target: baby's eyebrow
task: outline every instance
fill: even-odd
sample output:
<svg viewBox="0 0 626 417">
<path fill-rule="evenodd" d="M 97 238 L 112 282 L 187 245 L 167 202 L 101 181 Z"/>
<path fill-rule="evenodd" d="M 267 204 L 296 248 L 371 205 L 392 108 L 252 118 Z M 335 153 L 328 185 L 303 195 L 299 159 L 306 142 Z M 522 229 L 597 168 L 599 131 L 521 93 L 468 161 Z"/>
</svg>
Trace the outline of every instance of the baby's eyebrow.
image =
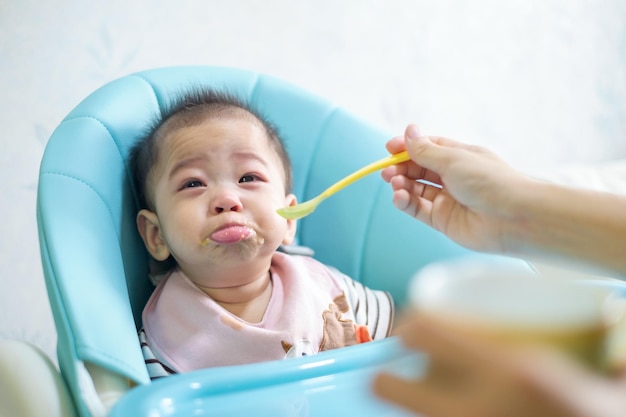
<svg viewBox="0 0 626 417">
<path fill-rule="evenodd" d="M 267 167 L 270 165 L 267 160 L 262 157 L 258 153 L 250 151 L 238 151 L 233 154 L 234 157 L 240 159 L 247 160 L 245 159 L 250 159 L 255 160 L 259 162 L 263 165 Z"/>
<path fill-rule="evenodd" d="M 177 162 L 170 171 L 168 176 L 170 179 L 175 176 L 177 172 L 189 166 L 194 165 L 198 163 L 205 163 L 209 160 L 202 156 L 195 156 L 189 158 L 183 159 Z"/>
<path fill-rule="evenodd" d="M 202 155 L 198 155 L 187 158 L 185 158 L 177 162 L 170 171 L 168 176 L 170 180 L 177 174 L 177 172 L 187 167 L 192 166 L 198 164 L 205 164 L 209 162 L 209 158 Z M 266 167 L 270 167 L 270 163 L 256 152 L 248 151 L 237 151 L 232 154 L 233 159 L 246 160 L 253 160 L 257 161 Z"/>
</svg>

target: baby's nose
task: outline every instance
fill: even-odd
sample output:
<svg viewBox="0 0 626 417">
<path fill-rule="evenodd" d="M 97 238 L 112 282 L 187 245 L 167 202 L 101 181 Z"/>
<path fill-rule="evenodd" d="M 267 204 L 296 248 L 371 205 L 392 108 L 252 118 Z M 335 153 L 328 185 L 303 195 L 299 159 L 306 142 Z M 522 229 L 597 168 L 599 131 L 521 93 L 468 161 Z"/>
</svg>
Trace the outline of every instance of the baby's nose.
<svg viewBox="0 0 626 417">
<path fill-rule="evenodd" d="M 241 202 L 237 197 L 231 194 L 224 194 L 216 198 L 214 205 L 213 211 L 218 214 L 227 211 L 233 211 L 237 212 L 241 211 L 242 207 Z"/>
</svg>

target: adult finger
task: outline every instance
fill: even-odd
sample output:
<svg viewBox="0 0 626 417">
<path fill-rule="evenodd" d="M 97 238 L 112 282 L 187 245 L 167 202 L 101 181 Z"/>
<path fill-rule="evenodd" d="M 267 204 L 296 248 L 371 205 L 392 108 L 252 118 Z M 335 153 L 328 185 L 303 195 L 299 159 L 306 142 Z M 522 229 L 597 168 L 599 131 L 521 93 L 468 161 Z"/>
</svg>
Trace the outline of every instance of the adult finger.
<svg viewBox="0 0 626 417">
<path fill-rule="evenodd" d="M 457 325 L 452 324 L 447 320 L 422 313 L 412 315 L 406 322 L 400 324 L 395 332 L 406 346 L 411 349 L 426 352 L 434 358 L 440 358 L 460 366 L 480 366 L 480 362 L 488 362 L 492 359 L 491 355 L 498 351 L 491 343 L 465 331 Z M 458 355 L 458 352 L 464 352 L 464 355 Z"/>
<path fill-rule="evenodd" d="M 432 209 L 433 205 L 432 201 L 435 197 L 436 192 L 441 190 L 409 179 L 401 175 L 391 178 L 390 183 L 394 191 L 393 196 L 393 203 L 396 208 L 426 224 L 432 226 Z M 437 190 L 434 193 L 431 189 Z"/>
<path fill-rule="evenodd" d="M 458 417 L 462 415 L 463 410 L 458 407 L 457 399 L 450 401 L 450 392 L 429 383 L 424 383 L 418 380 L 405 379 L 388 373 L 381 373 L 374 377 L 372 388 L 375 394 L 384 400 L 395 404 L 410 411 L 431 417 Z"/>
<path fill-rule="evenodd" d="M 456 155 L 455 148 L 464 149 L 468 147 L 464 144 L 448 138 L 424 135 L 416 124 L 410 124 L 405 131 L 405 146 L 411 158 L 417 165 L 440 174 L 443 170 Z"/>
<path fill-rule="evenodd" d="M 401 152 L 405 150 L 404 136 L 396 136 L 388 141 L 386 144 L 386 148 L 391 154 L 395 154 Z"/>
</svg>

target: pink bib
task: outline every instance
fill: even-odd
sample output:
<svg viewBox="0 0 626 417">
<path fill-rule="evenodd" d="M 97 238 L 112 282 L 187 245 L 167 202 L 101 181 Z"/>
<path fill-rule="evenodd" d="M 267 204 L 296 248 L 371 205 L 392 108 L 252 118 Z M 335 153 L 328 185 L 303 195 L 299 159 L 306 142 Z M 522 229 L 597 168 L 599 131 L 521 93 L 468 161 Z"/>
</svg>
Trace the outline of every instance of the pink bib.
<svg viewBox="0 0 626 417">
<path fill-rule="evenodd" d="M 358 343 L 355 334 L 354 317 L 339 283 L 329 268 L 310 257 L 288 255 L 277 252 L 273 257 L 270 269 L 273 285 L 271 298 L 261 323 L 249 323 L 230 313 L 203 292 L 179 270 L 175 270 L 161 281 L 150 298 L 143 312 L 143 324 L 149 345 L 157 358 L 178 372 L 185 372 L 208 367 L 233 365 L 280 359 L 308 354 Z"/>
</svg>

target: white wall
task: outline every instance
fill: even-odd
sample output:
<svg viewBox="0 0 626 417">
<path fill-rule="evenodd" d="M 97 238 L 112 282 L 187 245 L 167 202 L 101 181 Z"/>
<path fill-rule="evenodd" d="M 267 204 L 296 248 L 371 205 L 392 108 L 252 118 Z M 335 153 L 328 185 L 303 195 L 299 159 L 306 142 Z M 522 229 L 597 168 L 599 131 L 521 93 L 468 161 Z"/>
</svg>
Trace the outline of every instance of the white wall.
<svg viewBox="0 0 626 417">
<path fill-rule="evenodd" d="M 571 0 L 437 0 L 255 0 L 155 0 L 151 1 L 99 0 L 88 2 L 76 0 L 0 0 L 0 121 L 2 201 L 0 205 L 0 338 L 16 338 L 33 342 L 53 357 L 55 337 L 40 267 L 35 219 L 35 194 L 39 162 L 47 139 L 57 124 L 82 98 L 105 82 L 135 71 L 166 65 L 199 64 L 238 66 L 265 72 L 299 84 L 398 134 L 408 122 L 420 122 L 427 133 L 443 135 L 489 146 L 519 168 L 535 174 L 568 164 L 592 164 L 626 157 L 626 3 L 622 0 L 591 1 Z"/>
</svg>

